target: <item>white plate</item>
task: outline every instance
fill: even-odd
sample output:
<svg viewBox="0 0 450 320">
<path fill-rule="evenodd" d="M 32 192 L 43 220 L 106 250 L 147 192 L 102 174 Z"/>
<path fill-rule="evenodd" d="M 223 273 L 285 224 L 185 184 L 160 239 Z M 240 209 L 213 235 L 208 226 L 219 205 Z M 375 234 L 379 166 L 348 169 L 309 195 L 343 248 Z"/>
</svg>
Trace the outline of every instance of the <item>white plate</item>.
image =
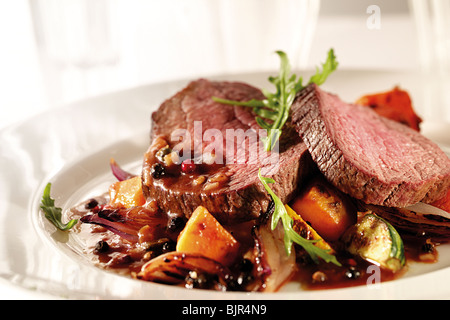
<svg viewBox="0 0 450 320">
<path fill-rule="evenodd" d="M 0 278 L 3 284 L 16 286 L 38 295 L 63 298 L 192 299 L 387 299 L 450 298 L 450 246 L 439 246 L 440 260 L 437 264 L 413 265 L 405 277 L 378 285 L 318 291 L 303 291 L 295 285 L 288 286 L 281 292 L 272 294 L 250 293 L 223 293 L 200 290 L 191 290 L 135 280 L 99 269 L 86 261 L 82 254 L 82 245 L 74 234 L 56 231 L 39 211 L 39 204 L 45 183 L 52 182 L 52 195 L 56 200 L 56 205 L 67 208 L 92 195 L 102 194 L 114 179 L 109 170 L 109 158 L 113 157 L 128 170 L 139 170 L 142 156 L 149 144 L 150 115 L 162 102 L 187 84 L 186 80 L 140 87 L 72 104 L 32 118 L 0 131 Z M 394 73 L 374 71 L 339 71 L 330 78 L 324 88 L 339 94 L 344 99 L 352 101 L 363 94 L 389 89 L 398 84 L 410 91 L 419 112 L 422 99 L 420 76 L 406 73 Z M 450 146 L 450 131 L 448 125 L 424 123 L 423 132 L 446 148 Z M 267 87 L 267 73 L 220 76 L 215 79 L 244 81 L 260 87 Z"/>
</svg>

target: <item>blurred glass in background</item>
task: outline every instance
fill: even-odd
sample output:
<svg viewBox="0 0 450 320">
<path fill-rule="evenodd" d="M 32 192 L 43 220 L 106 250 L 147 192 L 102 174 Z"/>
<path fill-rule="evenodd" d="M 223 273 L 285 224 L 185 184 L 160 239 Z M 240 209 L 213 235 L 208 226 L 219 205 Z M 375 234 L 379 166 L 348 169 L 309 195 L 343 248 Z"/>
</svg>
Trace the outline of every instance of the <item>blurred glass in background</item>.
<svg viewBox="0 0 450 320">
<path fill-rule="evenodd" d="M 82 97 L 98 94 L 116 87 L 124 86 L 123 79 L 129 79 L 124 87 L 157 81 L 162 81 L 182 77 L 196 77 L 222 73 L 256 71 L 275 69 L 279 66 L 274 50 L 283 50 L 287 52 L 294 68 L 306 67 L 320 4 L 320 0 L 196 0 L 182 1 L 178 0 L 156 1 L 136 0 L 132 1 L 110 0 L 29 0 L 40 58 L 43 67 L 45 84 L 51 104 L 59 104 Z"/>
<path fill-rule="evenodd" d="M 107 88 L 112 87 L 115 76 L 114 69 L 119 61 L 119 54 L 117 36 L 117 29 L 116 4 L 114 0 L 30 0 L 30 4 L 38 49 L 43 71 L 44 82 L 47 94 L 52 104 L 57 104 L 101 92 L 101 88 Z"/>
<path fill-rule="evenodd" d="M 431 120 L 440 121 L 444 119 L 450 123 L 450 0 L 410 0 L 411 9 L 416 23 L 419 46 L 419 54 L 421 67 L 424 78 L 424 93 L 426 106 L 424 117 Z"/>
<path fill-rule="evenodd" d="M 274 51 L 280 49 L 287 52 L 294 68 L 313 68 L 323 61 L 324 55 L 330 47 L 335 48 L 340 70 L 422 71 L 426 104 L 419 102 L 426 118 L 432 117 L 450 120 L 450 104 L 446 89 L 449 80 L 449 0 L 178 0 L 0 0 L 0 36 L 3 46 L 0 56 L 0 86 L 3 92 L 0 96 L 0 126 L 55 106 L 96 95 L 137 86 L 183 78 L 188 79 L 230 73 L 277 70 L 280 62 Z M 371 14 L 367 9 L 372 6 L 379 6 L 379 28 L 369 28 L 367 22 Z M 397 84 L 394 79 L 383 90 Z"/>
</svg>

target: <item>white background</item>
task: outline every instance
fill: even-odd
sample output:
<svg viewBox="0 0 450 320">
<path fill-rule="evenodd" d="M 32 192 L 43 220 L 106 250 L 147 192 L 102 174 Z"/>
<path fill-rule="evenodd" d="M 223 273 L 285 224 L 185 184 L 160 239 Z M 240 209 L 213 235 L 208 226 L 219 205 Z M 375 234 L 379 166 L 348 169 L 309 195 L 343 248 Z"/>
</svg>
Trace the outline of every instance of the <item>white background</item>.
<svg viewBox="0 0 450 320">
<path fill-rule="evenodd" d="M 90 96 L 144 84 L 183 77 L 194 77 L 231 71 L 219 65 L 204 65 L 204 57 L 184 42 L 182 33 L 178 39 L 169 29 L 173 24 L 167 22 L 177 18 L 170 15 L 170 4 L 178 1 L 132 1 L 120 0 L 114 1 L 118 14 L 115 18 L 116 31 L 119 36 L 117 52 L 119 57 L 118 61 L 114 66 L 103 72 L 106 76 L 97 81 L 93 80 L 88 90 L 84 92 L 74 89 L 61 93 L 59 99 L 54 99 L 45 84 L 45 78 L 49 72 L 40 63 L 30 7 L 30 2 L 39 0 L 0 0 L 0 38 L 1 42 L 0 59 L 0 127 L 20 120 L 59 104 L 81 99 Z M 312 68 L 322 61 L 327 50 L 331 47 L 335 48 L 341 68 L 413 69 L 419 66 L 416 32 L 414 22 L 410 14 L 407 1 L 339 1 L 322 1 L 320 14 L 308 61 L 308 67 Z M 381 10 L 381 29 L 370 30 L 367 26 L 369 15 L 366 11 L 370 4 L 378 4 Z M 199 1 L 189 0 L 181 3 L 194 3 Z M 190 33 L 189 26 L 186 26 L 186 34 Z M 58 91 L 57 85 L 49 90 Z M 274 68 L 278 67 L 275 59 Z"/>
</svg>

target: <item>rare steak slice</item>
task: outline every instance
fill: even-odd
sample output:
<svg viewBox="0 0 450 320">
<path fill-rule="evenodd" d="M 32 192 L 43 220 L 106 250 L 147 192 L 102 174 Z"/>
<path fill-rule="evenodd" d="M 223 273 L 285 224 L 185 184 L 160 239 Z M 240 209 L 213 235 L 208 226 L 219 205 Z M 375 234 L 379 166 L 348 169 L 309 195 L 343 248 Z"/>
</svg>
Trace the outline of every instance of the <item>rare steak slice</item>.
<svg viewBox="0 0 450 320">
<path fill-rule="evenodd" d="M 292 106 L 292 121 L 309 150 L 320 171 L 339 189 L 367 203 L 395 207 L 404 207 L 421 201 L 431 202 L 443 196 L 450 185 L 450 161 L 447 155 L 435 144 L 416 131 L 404 125 L 377 115 L 371 108 L 348 104 L 340 100 L 338 96 L 322 91 L 314 83 L 299 92 Z"/>
<path fill-rule="evenodd" d="M 279 149 L 266 153 L 262 148 L 262 143 L 257 135 L 260 129 L 250 108 L 222 104 L 214 101 L 213 96 L 231 100 L 243 101 L 264 98 L 260 90 L 247 84 L 235 82 L 215 82 L 202 79 L 190 83 L 182 90 L 167 100 L 152 114 L 151 145 L 145 155 L 142 174 L 144 192 L 148 200 L 156 200 L 161 209 L 174 214 L 181 214 L 187 217 L 200 205 L 205 206 L 222 224 L 252 220 L 266 211 L 271 200 L 258 178 L 259 168 L 263 176 L 272 177 L 276 182 L 270 186 L 284 202 L 288 202 L 292 198 L 299 182 L 307 177 L 309 172 L 315 168 L 305 145 L 293 128 L 286 128 L 280 140 Z"/>
</svg>

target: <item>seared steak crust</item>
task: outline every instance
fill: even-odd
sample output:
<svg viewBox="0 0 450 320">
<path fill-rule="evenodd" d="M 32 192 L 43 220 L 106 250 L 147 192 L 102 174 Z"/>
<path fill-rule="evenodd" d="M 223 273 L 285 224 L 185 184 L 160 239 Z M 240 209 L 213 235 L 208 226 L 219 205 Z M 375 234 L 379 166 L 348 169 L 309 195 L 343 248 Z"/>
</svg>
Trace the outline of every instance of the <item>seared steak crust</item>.
<svg viewBox="0 0 450 320">
<path fill-rule="evenodd" d="M 281 140 L 279 154 L 271 153 L 258 158 L 256 162 L 249 161 L 248 156 L 258 151 L 258 147 L 252 140 L 240 145 L 235 144 L 231 150 L 234 160 L 240 160 L 233 163 L 224 162 L 224 164 L 207 169 L 210 176 L 219 172 L 228 177 L 228 181 L 217 188 L 208 190 L 201 186 L 194 186 L 187 182 L 188 175 L 177 176 L 173 178 L 166 176 L 156 179 L 151 175 L 151 168 L 156 162 L 154 150 L 150 147 L 145 156 L 142 175 L 144 192 L 147 198 L 157 200 L 159 206 L 165 211 L 178 214 L 183 214 L 188 218 L 199 205 L 205 206 L 221 223 L 228 223 L 251 220 L 256 218 L 266 211 L 271 199 L 258 179 L 258 171 L 261 167 L 262 175 L 271 177 L 277 182 L 270 186 L 285 203 L 293 197 L 298 184 L 309 174 L 313 165 L 306 147 L 294 130 L 287 129 Z M 201 121 L 203 133 L 208 129 L 218 129 L 225 138 L 227 129 L 256 130 L 260 129 L 250 108 L 226 105 L 212 101 L 213 96 L 240 101 L 263 98 L 261 91 L 244 83 L 230 82 L 215 82 L 202 79 L 189 83 L 187 87 L 164 102 L 152 116 L 152 124 L 151 135 L 152 139 L 163 138 L 170 142 L 170 135 L 177 129 L 185 129 L 194 135 L 194 122 Z M 275 154 L 279 160 L 275 163 L 271 160 Z M 202 141 L 202 148 L 206 147 L 208 142 Z M 230 152 L 230 146 L 226 143 L 226 152 Z"/>
</svg>

